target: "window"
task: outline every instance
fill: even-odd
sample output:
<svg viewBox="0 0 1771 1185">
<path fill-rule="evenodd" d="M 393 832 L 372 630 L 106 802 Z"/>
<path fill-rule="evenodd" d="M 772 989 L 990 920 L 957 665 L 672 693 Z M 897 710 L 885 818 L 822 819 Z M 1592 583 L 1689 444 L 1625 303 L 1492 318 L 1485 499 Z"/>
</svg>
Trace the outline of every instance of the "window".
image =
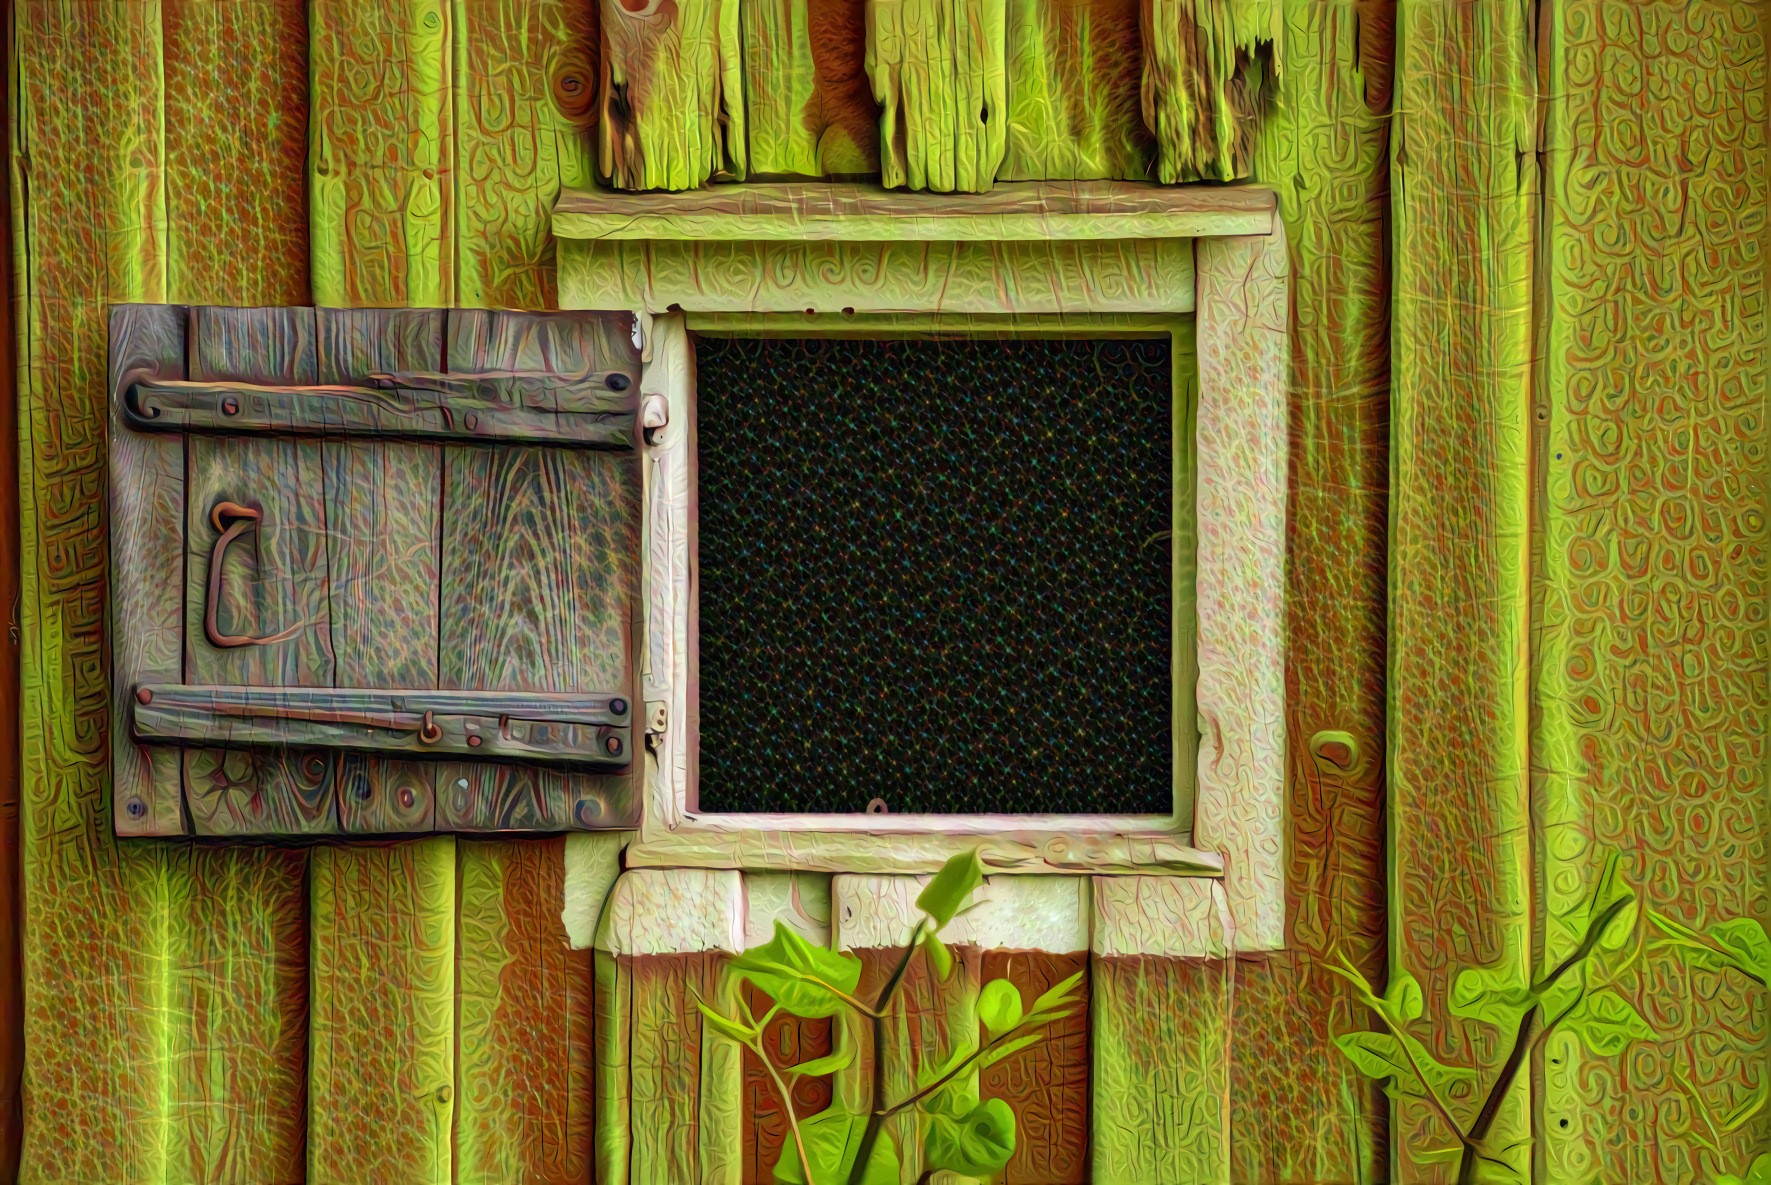
<svg viewBox="0 0 1771 1185">
<path fill-rule="evenodd" d="M 979 334 L 885 338 L 696 335 L 695 577 L 698 705 L 696 798 L 701 811 L 1167 815 L 1174 807 L 1177 766 L 1173 754 L 1176 686 L 1170 672 L 1174 618 L 1192 616 L 1187 589 L 1173 597 L 1173 568 L 1190 571 L 1191 553 L 1175 556 L 1174 439 L 1190 420 L 1169 337 L 1011 336 Z M 1180 538 L 1190 541 L 1191 506 L 1180 506 Z"/>
</svg>

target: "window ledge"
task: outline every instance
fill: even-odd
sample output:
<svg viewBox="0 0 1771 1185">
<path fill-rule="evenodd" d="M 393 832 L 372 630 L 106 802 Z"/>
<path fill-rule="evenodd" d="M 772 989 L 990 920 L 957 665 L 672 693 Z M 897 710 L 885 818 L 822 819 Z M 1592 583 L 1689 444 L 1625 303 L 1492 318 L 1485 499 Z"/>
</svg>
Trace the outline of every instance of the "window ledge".
<svg viewBox="0 0 1771 1185">
<path fill-rule="evenodd" d="M 1253 186 L 1160 186 L 1135 182 L 1083 181 L 1003 184 L 982 195 L 962 195 L 887 190 L 876 185 L 809 183 L 744 183 L 680 192 L 623 192 L 564 189 L 554 209 L 553 233 L 564 239 L 742 241 L 948 241 L 1091 240 L 1266 235 L 1272 232 L 1277 200 L 1271 190 Z"/>
</svg>

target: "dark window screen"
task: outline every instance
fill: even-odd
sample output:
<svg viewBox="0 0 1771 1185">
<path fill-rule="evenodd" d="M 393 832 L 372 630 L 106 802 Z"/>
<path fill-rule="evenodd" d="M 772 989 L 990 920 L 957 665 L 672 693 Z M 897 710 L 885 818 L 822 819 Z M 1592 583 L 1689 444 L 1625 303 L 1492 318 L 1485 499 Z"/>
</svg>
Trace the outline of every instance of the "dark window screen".
<svg viewBox="0 0 1771 1185">
<path fill-rule="evenodd" d="M 1171 355 L 1169 340 L 866 340 L 698 339 L 699 808 L 714 812 L 859 812 L 877 797 L 894 813 L 1165 813 L 1172 808 L 1170 647 Z"/>
</svg>

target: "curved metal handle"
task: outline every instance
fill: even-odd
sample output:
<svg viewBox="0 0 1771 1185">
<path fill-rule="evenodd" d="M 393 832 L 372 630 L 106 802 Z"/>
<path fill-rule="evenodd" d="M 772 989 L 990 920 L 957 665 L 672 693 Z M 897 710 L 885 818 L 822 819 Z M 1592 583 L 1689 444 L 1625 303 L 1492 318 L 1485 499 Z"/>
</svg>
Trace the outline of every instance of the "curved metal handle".
<svg viewBox="0 0 1771 1185">
<path fill-rule="evenodd" d="M 300 623 L 273 635 L 259 637 L 223 634 L 218 627 L 217 617 L 223 578 L 223 560 L 229 544 L 262 522 L 262 511 L 223 500 L 212 509 L 211 520 L 221 534 L 214 545 L 210 563 L 204 623 L 209 642 L 219 648 L 270 644 L 283 641 L 295 635 L 303 627 Z"/>
</svg>

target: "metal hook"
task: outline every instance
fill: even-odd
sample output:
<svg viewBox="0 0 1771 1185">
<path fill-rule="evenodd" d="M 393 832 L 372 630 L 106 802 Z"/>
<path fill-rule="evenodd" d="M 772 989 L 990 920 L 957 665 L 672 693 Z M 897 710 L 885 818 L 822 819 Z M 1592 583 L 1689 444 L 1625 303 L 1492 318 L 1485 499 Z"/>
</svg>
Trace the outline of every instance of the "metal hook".
<svg viewBox="0 0 1771 1185">
<path fill-rule="evenodd" d="M 211 522 L 221 534 L 213 548 L 210 564 L 204 623 L 208 640 L 217 648 L 229 648 L 247 645 L 264 645 L 284 641 L 298 633 L 305 623 L 292 626 L 276 634 L 262 637 L 224 634 L 219 629 L 217 618 L 223 578 L 223 561 L 228 545 L 247 531 L 259 526 L 262 520 L 262 511 L 223 500 L 214 507 L 211 514 Z"/>
</svg>

